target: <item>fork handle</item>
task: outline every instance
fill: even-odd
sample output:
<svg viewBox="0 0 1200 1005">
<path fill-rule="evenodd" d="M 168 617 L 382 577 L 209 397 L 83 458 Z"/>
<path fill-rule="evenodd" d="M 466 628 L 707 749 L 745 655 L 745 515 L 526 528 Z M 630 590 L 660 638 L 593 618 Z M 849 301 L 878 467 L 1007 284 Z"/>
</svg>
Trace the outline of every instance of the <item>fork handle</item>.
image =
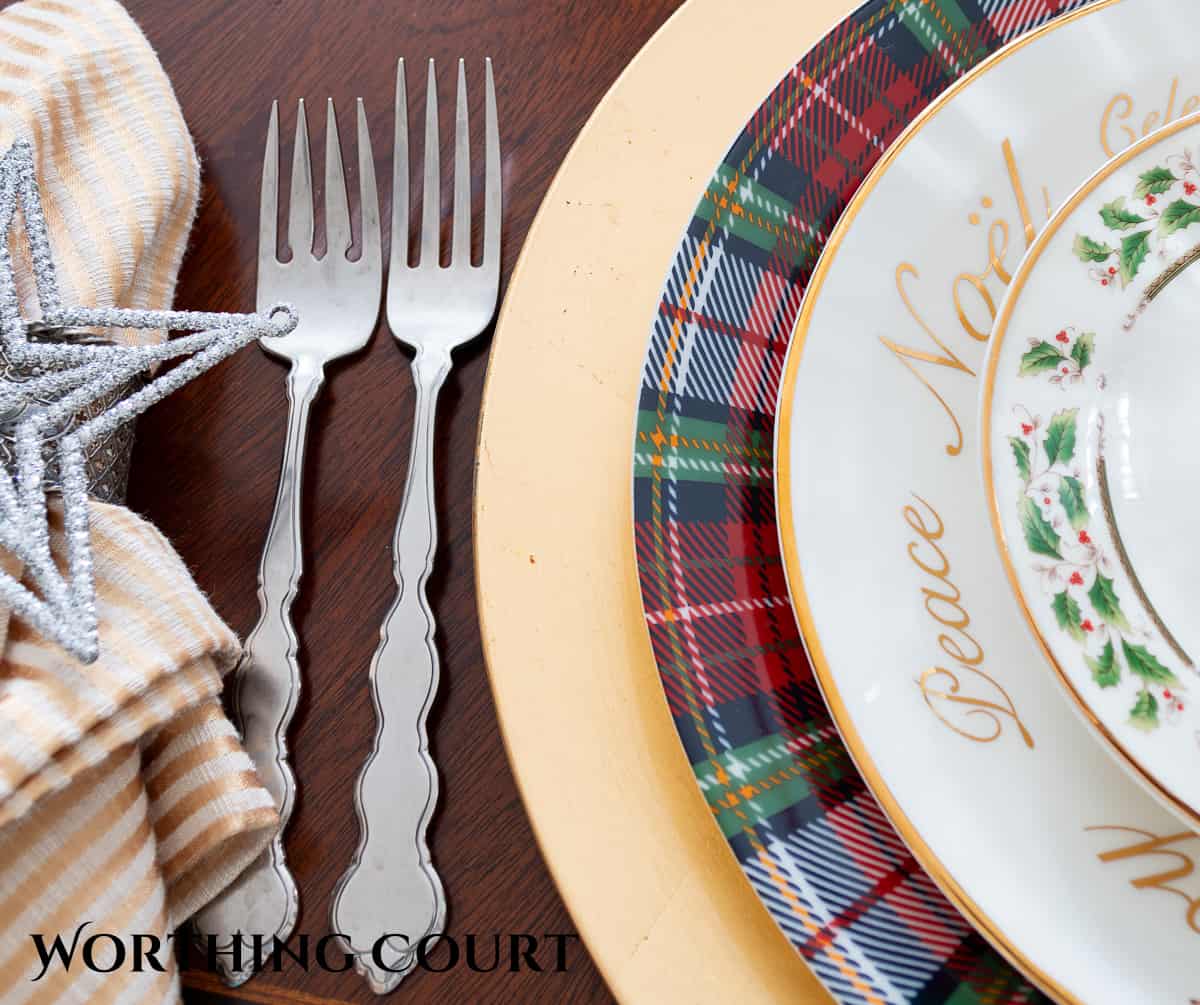
<svg viewBox="0 0 1200 1005">
<path fill-rule="evenodd" d="M 438 773 L 429 752 L 426 722 L 439 682 L 439 661 L 434 640 L 435 620 L 426 595 L 426 583 L 433 566 L 437 540 L 433 469 L 433 445 L 438 394 L 453 364 L 448 350 L 419 350 L 412 364 L 416 401 L 410 464 L 394 541 L 394 574 L 399 592 L 381 629 L 381 638 L 369 672 L 376 714 L 375 744 L 360 773 L 354 799 L 360 825 L 360 842 L 351 864 L 339 885 L 333 905 L 333 925 L 356 955 L 355 967 L 377 994 L 390 992 L 415 965 L 417 943 L 425 936 L 441 932 L 446 910 L 444 888 L 432 864 L 425 834 L 438 797 Z"/>
<path fill-rule="evenodd" d="M 301 513 L 302 475 L 310 409 L 324 380 L 321 367 L 302 360 L 292 365 L 287 382 L 289 413 L 285 448 L 274 508 L 259 569 L 260 618 L 246 642 L 234 684 L 235 711 L 243 732 L 243 743 L 263 783 L 274 799 L 281 822 L 270 844 L 224 893 L 197 915 L 196 922 L 201 931 L 223 936 L 222 945 L 230 945 L 242 932 L 240 966 L 228 956 L 219 957 L 218 963 L 225 982 L 237 986 L 253 973 L 252 935 L 261 934 L 269 946 L 271 935 L 286 939 L 294 928 L 298 912 L 298 891 L 286 864 L 282 837 L 295 801 L 295 778 L 289 762 L 286 734 L 296 708 L 301 687 L 297 636 L 289 615 L 302 576 Z"/>
</svg>

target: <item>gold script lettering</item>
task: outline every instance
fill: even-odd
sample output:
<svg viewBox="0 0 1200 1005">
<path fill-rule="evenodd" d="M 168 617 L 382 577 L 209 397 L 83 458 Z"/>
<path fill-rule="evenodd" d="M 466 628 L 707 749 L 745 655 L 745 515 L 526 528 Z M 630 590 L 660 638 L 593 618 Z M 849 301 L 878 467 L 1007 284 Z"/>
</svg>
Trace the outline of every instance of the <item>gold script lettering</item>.
<svg viewBox="0 0 1200 1005">
<path fill-rule="evenodd" d="M 996 216 L 986 228 L 986 265 L 980 273 L 965 271 L 956 276 L 951 287 L 951 296 L 960 329 L 975 342 L 987 342 L 997 312 L 997 282 L 1001 294 L 1012 278 L 1006 263 L 1010 240 L 1010 227 L 1005 219 Z M 922 384 L 942 407 L 953 424 L 955 437 L 945 446 L 946 454 L 957 457 L 963 448 L 963 433 L 960 421 L 943 395 L 934 385 L 928 371 L 915 365 L 921 363 L 957 370 L 975 378 L 975 371 L 963 361 L 935 331 L 915 308 L 906 285 L 906 278 L 920 279 L 916 265 L 903 261 L 896 269 L 894 279 L 897 290 L 910 316 L 940 352 L 906 346 L 892 338 L 881 336 L 880 341 Z M 1001 145 L 1007 175 L 1018 210 L 1027 246 L 1034 240 L 1036 233 L 1023 182 L 1011 141 L 1006 138 Z M 983 207 L 990 209 L 994 204 L 989 196 L 982 199 Z M 971 224 L 977 225 L 981 222 L 978 213 L 970 215 Z M 974 302 L 969 308 L 967 298 Z"/>
<path fill-rule="evenodd" d="M 1198 835 L 1188 831 L 1162 836 L 1137 828 L 1114 826 L 1086 827 L 1087 832 L 1119 832 L 1136 838 L 1132 843 L 1098 854 L 1098 859 L 1104 864 L 1149 856 L 1161 856 L 1174 863 L 1174 867 L 1165 866 L 1162 871 L 1148 873 L 1131 881 L 1131 885 L 1138 890 L 1155 889 L 1172 894 L 1184 900 L 1187 906 L 1186 922 L 1193 931 L 1200 935 L 1200 896 L 1194 896 L 1177 885 L 1195 874 L 1195 862 L 1192 856 L 1177 846 L 1197 839 Z"/>
<path fill-rule="evenodd" d="M 1123 123 L 1133 114 L 1133 99 L 1127 94 L 1121 93 L 1116 95 L 1110 100 L 1101 117 L 1100 141 L 1102 148 L 1109 157 L 1115 156 L 1118 151 L 1131 145 L 1137 138 L 1133 129 Z M 1125 137 L 1125 141 L 1114 147 L 1111 141 L 1110 129 L 1114 116 L 1122 123 L 1118 127 Z"/>
<path fill-rule="evenodd" d="M 1100 139 L 1101 147 L 1109 157 L 1128 147 L 1140 137 L 1131 124 L 1135 114 L 1135 102 L 1133 97 L 1126 93 L 1118 93 L 1111 98 L 1102 114 L 1100 124 Z M 1164 106 L 1160 109 L 1152 109 L 1142 117 L 1140 136 L 1146 136 L 1155 129 L 1175 120 L 1181 80 L 1176 76 L 1171 81 Z M 1192 94 L 1183 103 L 1178 115 L 1186 116 L 1200 107 L 1200 95 Z"/>
<path fill-rule="evenodd" d="M 987 342 L 996 314 L 995 302 L 984 281 L 984 277 L 968 273 L 962 273 L 955 279 L 952 296 L 957 315 L 963 329 L 973 338 L 981 342 Z M 963 282 L 976 291 L 988 314 L 986 325 L 981 329 L 977 328 L 970 319 L 960 297 L 960 291 Z"/>
<path fill-rule="evenodd" d="M 1002 219 L 997 219 L 992 223 L 988 233 L 988 250 L 989 268 L 1006 287 L 1011 282 L 1011 275 L 1005 267 L 1005 260 L 1008 249 L 1009 231 L 1007 223 Z M 1000 247 L 996 246 L 996 235 L 1000 237 Z"/>
<path fill-rule="evenodd" d="M 902 510 L 903 520 L 918 538 L 908 543 L 908 556 L 919 569 L 936 581 L 934 586 L 923 586 L 921 592 L 926 612 L 939 627 L 938 646 L 955 663 L 954 670 L 938 665 L 923 672 L 917 681 L 924 699 L 937 718 L 954 732 L 968 739 L 983 743 L 993 742 L 1002 735 L 1006 720 L 1014 723 L 1027 748 L 1035 747 L 1032 736 L 1021 721 L 1009 696 L 1002 686 L 981 668 L 985 657 L 982 647 L 969 631 L 972 619 L 963 604 L 961 590 L 951 579 L 951 561 L 940 543 L 945 533 L 945 524 L 933 505 L 914 493 L 913 497 L 919 505 L 907 505 Z M 970 675 L 970 680 L 985 689 L 985 695 L 964 692 L 960 673 Z M 951 718 L 946 709 L 962 713 Z"/>
<path fill-rule="evenodd" d="M 880 340 L 895 356 L 930 392 L 944 409 L 954 426 L 955 432 L 955 441 L 946 445 L 946 453 L 954 457 L 960 453 L 963 445 L 962 429 L 958 419 L 945 399 L 925 375 L 914 365 L 914 361 L 947 367 L 963 372 L 974 379 L 976 373 L 950 349 L 917 312 L 910 299 L 904 285 L 904 277 L 910 275 L 919 279 L 919 273 L 911 263 L 902 263 L 897 268 L 895 274 L 896 287 L 910 315 L 941 351 L 942 355 L 901 345 L 894 340 L 881 336 Z"/>
<path fill-rule="evenodd" d="M 1018 207 L 1027 247 L 1031 245 L 1036 236 L 1036 232 L 1029 209 L 1022 181 L 1011 142 L 1007 137 L 1002 144 L 1002 150 L 1009 179 Z"/>
</svg>

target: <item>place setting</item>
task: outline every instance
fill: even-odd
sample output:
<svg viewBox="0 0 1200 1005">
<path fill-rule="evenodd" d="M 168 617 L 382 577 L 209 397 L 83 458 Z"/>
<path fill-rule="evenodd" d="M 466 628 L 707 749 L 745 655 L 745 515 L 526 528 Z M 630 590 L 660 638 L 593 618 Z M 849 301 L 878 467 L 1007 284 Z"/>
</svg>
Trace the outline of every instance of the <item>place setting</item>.
<svg viewBox="0 0 1200 1005">
<path fill-rule="evenodd" d="M 887 4 L 869 4 L 815 44 L 746 123 L 708 183 L 658 290 L 629 276 L 642 257 L 613 240 L 588 263 L 621 262 L 620 274 L 547 304 L 634 293 L 650 323 L 649 344 L 597 352 L 585 336 L 634 324 L 632 309 L 579 324 L 577 362 L 604 381 L 640 372 L 632 453 L 635 595 L 671 719 L 710 817 L 765 910 L 834 1000 L 1191 1001 L 1195 996 L 1194 812 L 1186 793 L 1194 749 L 1186 652 L 1186 547 L 1167 543 L 1178 515 L 1153 510 L 1151 482 L 1177 478 L 1158 505 L 1175 506 L 1187 475 L 1165 440 L 1184 404 L 1182 367 L 1133 341 L 1138 331 L 1184 324 L 1194 188 L 1186 131 L 1171 144 L 1154 131 L 1200 108 L 1161 25 L 1184 26 L 1191 13 L 1174 4 L 1120 0 L 1021 21 L 1022 10 L 991 10 L 977 23 L 904 23 Z M 520 765 L 520 753 L 546 749 L 517 703 L 530 694 L 498 669 L 513 607 L 486 597 L 488 582 L 519 581 L 515 561 L 485 551 L 489 527 L 546 550 L 584 532 L 620 534 L 623 521 L 590 513 L 543 532 L 516 514 L 490 515 L 506 482 L 559 494 L 542 479 L 483 468 L 477 510 L 485 636 L 518 774 L 528 786 L 554 783 Z M 576 829 L 532 800 L 534 821 L 560 837 L 559 879 L 577 915 L 603 917 L 604 895 L 568 878 Z M 609 645 L 572 678 L 626 706 L 647 682 L 616 669 L 630 648 Z M 747 954 L 768 961 L 753 992 L 765 1002 L 802 994 L 761 931 Z M 522 410 L 505 407 L 503 348 L 493 359 L 482 437 L 498 441 Z M 498 332 L 498 346 L 544 314 L 519 269 Z M 636 750 L 622 765 L 638 779 L 658 742 L 648 693 L 640 725 L 619 735 Z M 635 633 L 620 572 L 596 562 L 590 577 L 616 580 L 590 610 L 621 600 L 608 630 Z M 686 994 L 627 967 L 626 993 Z M 1097 170 L 1121 177 L 1061 222 Z M 709 958 L 710 981 L 741 980 L 753 964 Z M 583 199 L 594 189 L 585 167 L 559 195 Z M 617 728 L 616 716 L 571 705 L 594 729 Z M 527 248 L 524 263 L 546 282 L 557 269 Z M 565 564 L 552 571 L 559 591 L 584 578 Z M 652 112 L 619 126 L 659 135 Z M 675 825 L 702 815 L 679 794 Z M 617 480 L 619 457 L 587 457 Z M 1122 340 L 1101 369 L 1098 348 Z M 525 358 L 547 380 L 559 368 Z M 1039 266 L 1038 247 L 1061 228 Z M 541 559 L 523 580 L 548 576 Z M 629 843 L 661 867 L 652 847 Z M 578 241 L 602 240 L 599 223 Z"/>
<path fill-rule="evenodd" d="M 561 160 L 526 233 L 512 208 L 540 149 L 501 52 L 448 65 L 401 45 L 352 108 L 269 93 L 252 118 L 254 220 L 241 310 L 179 297 L 188 270 L 246 271 L 190 251 L 207 143 L 144 30 L 117 0 L 23 0 L 0 10 L 0 228 L 0 920 L 0 997 L 11 1002 L 412 1001 L 834 1002 L 846 1005 L 1192 1003 L 1200 1000 L 1200 641 L 1190 623 L 1191 319 L 1200 272 L 1200 91 L 1187 51 L 1200 11 L 1179 0 L 878 0 L 748 4 L 752 43 L 711 47 L 730 28 L 727 4 L 686 0 L 623 69 Z M 148 427 L 156 447 L 187 440 L 163 415 L 222 429 L 229 390 L 274 402 L 278 428 L 244 428 L 246 464 L 272 456 L 270 512 L 219 497 L 258 569 L 256 582 L 212 581 L 185 528 L 195 502 L 181 494 L 163 531 L 125 497 L 176 464 L 132 449 Z M 347 381 L 387 345 L 406 433 L 400 472 L 364 447 L 388 416 Z M 501 743 L 508 762 L 467 752 L 446 726 L 461 704 L 464 647 L 479 643 L 491 714 L 470 724 L 481 752 Z M 373 538 L 365 511 L 324 514 L 314 483 L 350 459 L 355 487 L 387 510 L 387 540 Z M 554 927 L 529 866 L 489 917 L 463 908 L 519 859 L 548 872 L 574 931 Z M 468 405 L 459 375 L 488 354 L 473 450 L 443 433 Z M 477 792 L 513 785 L 529 829 L 498 831 Z M 470 861 L 448 854 L 447 817 L 479 833 Z M 363 423 L 356 440 L 332 443 L 324 427 L 335 410 Z M 468 615 L 438 570 L 468 566 Z M 258 611 L 241 636 L 226 623 L 241 591 Z M 324 631 L 347 635 L 333 662 L 309 651 Z M 317 724 L 340 744 L 314 763 Z M 241 384 L 250 353 L 272 381 Z M 586 954 L 597 975 L 562 984 Z M 366 624 L 371 654 L 348 641 Z"/>
</svg>

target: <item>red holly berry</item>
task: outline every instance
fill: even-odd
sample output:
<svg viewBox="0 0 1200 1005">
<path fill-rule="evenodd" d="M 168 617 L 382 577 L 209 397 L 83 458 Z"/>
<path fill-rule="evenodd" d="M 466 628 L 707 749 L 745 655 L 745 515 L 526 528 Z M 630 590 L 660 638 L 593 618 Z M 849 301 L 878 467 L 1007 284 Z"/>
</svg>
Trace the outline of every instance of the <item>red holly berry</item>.
<svg viewBox="0 0 1200 1005">
<path fill-rule="evenodd" d="M 1186 195 L 1193 195 L 1197 189 L 1197 185 L 1189 181 L 1185 183 L 1184 188 Z"/>
<path fill-rule="evenodd" d="M 1052 503 L 1049 497 L 1044 497 L 1043 500 L 1043 504 L 1048 506 Z"/>
<path fill-rule="evenodd" d="M 1164 699 L 1171 700 L 1172 696 L 1170 689 L 1164 689 L 1163 694 Z"/>
<path fill-rule="evenodd" d="M 1107 279 L 1102 279 L 1101 281 L 1101 285 L 1107 287 L 1109 284 L 1109 280 Z"/>
<path fill-rule="evenodd" d="M 1116 267 L 1109 266 L 1108 273 L 1111 276 L 1115 276 L 1117 272 Z"/>
<path fill-rule="evenodd" d="M 1082 585 L 1084 581 L 1082 575 L 1077 571 L 1071 574 L 1069 582 L 1073 585 L 1077 586 Z"/>
<path fill-rule="evenodd" d="M 1082 544 L 1087 545 L 1091 543 L 1091 539 L 1089 535 L 1086 531 L 1080 531 L 1078 537 L 1079 542 Z"/>
<path fill-rule="evenodd" d="M 1085 632 L 1092 632 L 1095 630 L 1095 626 L 1093 624 L 1090 619 L 1086 619 L 1082 622 L 1081 627 Z"/>
<path fill-rule="evenodd" d="M 1178 711 L 1183 711 L 1184 709 L 1184 703 L 1180 702 L 1176 704 L 1176 707 Z"/>
<path fill-rule="evenodd" d="M 1027 423 L 1023 423 L 1021 427 L 1023 434 L 1027 436 L 1031 434 L 1034 428 L 1032 424 Z"/>
<path fill-rule="evenodd" d="M 1061 370 L 1062 374 L 1066 375 L 1069 373 L 1069 369 L 1067 366 L 1063 366 Z"/>
<path fill-rule="evenodd" d="M 1061 343 L 1065 343 L 1069 342 L 1069 337 L 1065 331 L 1060 331 L 1056 336 L 1056 340 Z"/>
<path fill-rule="evenodd" d="M 1146 196 L 1146 203 L 1148 206 L 1152 206 L 1156 204 L 1157 200 L 1155 196 L 1151 194 Z"/>
</svg>

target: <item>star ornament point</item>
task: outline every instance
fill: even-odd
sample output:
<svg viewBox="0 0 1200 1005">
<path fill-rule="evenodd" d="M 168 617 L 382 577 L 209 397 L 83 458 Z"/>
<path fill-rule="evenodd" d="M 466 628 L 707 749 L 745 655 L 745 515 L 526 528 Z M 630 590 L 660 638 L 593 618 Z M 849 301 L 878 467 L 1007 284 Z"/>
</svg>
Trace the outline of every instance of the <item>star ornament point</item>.
<svg viewBox="0 0 1200 1005">
<path fill-rule="evenodd" d="M 0 434 L 12 438 L 11 462 L 0 467 L 0 547 L 20 566 L 14 575 L 0 565 L 0 605 L 85 664 L 97 660 L 101 646 L 87 500 L 86 448 L 253 340 L 287 335 L 299 321 L 293 308 L 283 303 L 266 312 L 242 314 L 64 306 L 60 300 L 49 239 L 36 181 L 32 148 L 19 141 L 0 157 L 0 352 L 19 379 L 0 378 Z M 40 316 L 34 321 L 22 317 L 8 244 L 18 212 L 24 221 Z M 97 329 L 138 329 L 186 332 L 179 337 L 149 344 L 123 345 L 95 337 Z M 61 494 L 62 545 L 52 531 L 49 495 Z M 117 396 L 137 378 L 169 361 L 179 361 L 126 396 Z M 47 459 L 57 460 L 57 486 L 47 487 Z M 64 556 L 61 569 L 55 552 Z"/>
</svg>

